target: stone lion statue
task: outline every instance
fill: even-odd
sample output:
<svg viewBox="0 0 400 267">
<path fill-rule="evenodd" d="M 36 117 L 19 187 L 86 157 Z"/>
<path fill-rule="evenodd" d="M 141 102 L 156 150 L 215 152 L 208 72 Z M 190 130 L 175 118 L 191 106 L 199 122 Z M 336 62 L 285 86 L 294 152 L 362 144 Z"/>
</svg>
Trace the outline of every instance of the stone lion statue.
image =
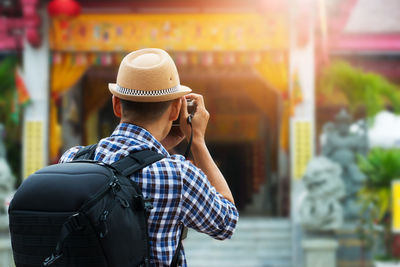
<svg viewBox="0 0 400 267">
<path fill-rule="evenodd" d="M 322 155 L 339 164 L 342 170 L 341 177 L 345 185 L 346 195 L 342 202 L 344 207 L 345 219 L 350 220 L 357 219 L 359 212 L 359 208 L 356 201 L 358 192 L 366 178 L 364 174 L 358 169 L 356 155 L 359 154 L 364 155 L 367 153 L 368 147 L 367 124 L 363 121 L 358 121 L 358 131 L 354 132 L 350 132 L 350 127 L 353 123 L 352 116 L 343 108 L 337 115 L 334 122 L 329 122 L 324 125 L 324 133 L 325 139 L 322 146 Z"/>
<path fill-rule="evenodd" d="M 345 187 L 341 177 L 341 169 L 340 165 L 323 156 L 319 156 L 311 160 L 308 165 L 303 179 L 307 192 L 305 197 L 300 206 L 300 217 L 303 227 L 309 230 L 322 231 L 326 231 L 338 229 L 343 224 L 343 210 L 340 201 L 345 195 Z"/>
</svg>

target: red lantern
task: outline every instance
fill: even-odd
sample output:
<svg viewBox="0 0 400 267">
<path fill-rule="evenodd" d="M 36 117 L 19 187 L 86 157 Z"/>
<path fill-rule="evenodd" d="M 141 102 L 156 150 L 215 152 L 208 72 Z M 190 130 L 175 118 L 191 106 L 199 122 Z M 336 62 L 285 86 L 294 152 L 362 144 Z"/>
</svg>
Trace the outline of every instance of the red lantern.
<svg viewBox="0 0 400 267">
<path fill-rule="evenodd" d="M 26 37 L 29 43 L 34 47 L 39 47 L 41 43 L 41 38 L 39 33 L 37 29 L 35 28 L 27 28 L 25 32 Z"/>
<path fill-rule="evenodd" d="M 47 8 L 49 15 L 53 17 L 55 16 L 68 17 L 72 17 L 76 16 L 80 14 L 81 6 L 76 1 L 72 0 L 53 0 L 48 4 L 48 8 Z"/>
</svg>

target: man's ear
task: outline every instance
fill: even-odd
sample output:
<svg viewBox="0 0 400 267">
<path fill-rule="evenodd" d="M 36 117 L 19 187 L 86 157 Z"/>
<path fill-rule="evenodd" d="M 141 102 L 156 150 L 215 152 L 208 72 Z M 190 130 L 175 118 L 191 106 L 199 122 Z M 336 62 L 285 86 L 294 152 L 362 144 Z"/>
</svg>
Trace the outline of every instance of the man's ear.
<svg viewBox="0 0 400 267">
<path fill-rule="evenodd" d="M 181 106 L 182 105 L 181 98 L 178 98 L 173 101 L 171 105 L 169 119 L 170 121 L 174 121 L 179 117 Z"/>
<path fill-rule="evenodd" d="M 112 96 L 112 100 L 114 115 L 119 118 L 123 117 L 122 116 L 122 111 L 120 99 L 118 97 Z"/>
</svg>

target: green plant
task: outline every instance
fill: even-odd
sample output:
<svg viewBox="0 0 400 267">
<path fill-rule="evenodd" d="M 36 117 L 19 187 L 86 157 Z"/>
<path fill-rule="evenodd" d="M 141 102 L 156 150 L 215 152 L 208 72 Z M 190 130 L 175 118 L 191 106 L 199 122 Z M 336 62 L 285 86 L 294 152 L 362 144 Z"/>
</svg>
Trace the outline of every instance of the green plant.
<svg viewBox="0 0 400 267">
<path fill-rule="evenodd" d="M 363 186 L 359 192 L 358 196 L 358 200 L 361 207 L 361 214 L 360 218 L 362 227 L 360 233 L 365 240 L 372 246 L 380 239 L 384 246 L 383 255 L 378 256 L 381 258 L 396 258 L 393 249 L 393 235 L 391 231 L 391 184 L 394 179 L 400 178 L 400 149 L 389 149 L 373 148 L 366 157 L 359 156 L 358 165 L 360 169 L 367 177 Z"/>
<path fill-rule="evenodd" d="M 20 177 L 21 163 L 21 151 L 22 147 L 21 142 L 21 125 L 18 123 L 20 115 L 18 111 L 18 107 L 16 101 L 15 75 L 15 71 L 17 60 L 15 56 L 9 56 L 0 61 L 0 123 L 4 124 L 6 132 L 4 139 L 7 153 L 7 158 L 16 177 Z"/>
<path fill-rule="evenodd" d="M 367 117 L 370 118 L 374 117 L 378 112 L 384 109 L 389 105 L 393 109 L 395 113 L 400 113 L 400 92 L 399 87 L 390 82 L 384 77 L 378 74 L 370 72 L 366 72 L 360 69 L 356 68 L 344 61 L 335 61 L 323 70 L 317 89 L 318 93 L 323 95 L 327 98 L 336 97 L 338 92 L 344 95 L 349 109 L 353 112 L 360 107 L 365 107 Z"/>
</svg>

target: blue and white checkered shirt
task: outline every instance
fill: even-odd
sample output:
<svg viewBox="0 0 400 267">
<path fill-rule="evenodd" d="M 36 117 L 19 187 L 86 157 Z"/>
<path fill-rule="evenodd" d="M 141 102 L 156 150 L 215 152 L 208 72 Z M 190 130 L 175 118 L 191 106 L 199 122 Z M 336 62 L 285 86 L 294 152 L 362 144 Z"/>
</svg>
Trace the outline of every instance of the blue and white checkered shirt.
<svg viewBox="0 0 400 267">
<path fill-rule="evenodd" d="M 151 149 L 163 154 L 165 158 L 149 166 L 134 174 L 130 178 L 139 184 L 142 189 L 143 195 L 152 199 L 154 208 L 150 211 L 148 219 L 151 263 L 152 266 L 169 266 L 177 248 L 181 230 L 180 223 L 188 227 L 207 234 L 216 239 L 224 240 L 231 237 L 235 229 L 238 218 L 238 213 L 236 207 L 222 196 L 209 182 L 206 176 L 203 172 L 180 155 L 170 155 L 162 145 L 146 130 L 133 124 L 121 123 L 116 128 L 111 136 L 100 140 L 95 155 L 95 160 L 110 164 L 126 156 L 132 151 Z M 78 146 L 70 149 L 61 157 L 60 162 L 67 162 L 72 160 L 77 152 L 82 147 Z M 186 266 L 186 261 L 183 248 L 182 248 L 179 266 Z"/>
</svg>

